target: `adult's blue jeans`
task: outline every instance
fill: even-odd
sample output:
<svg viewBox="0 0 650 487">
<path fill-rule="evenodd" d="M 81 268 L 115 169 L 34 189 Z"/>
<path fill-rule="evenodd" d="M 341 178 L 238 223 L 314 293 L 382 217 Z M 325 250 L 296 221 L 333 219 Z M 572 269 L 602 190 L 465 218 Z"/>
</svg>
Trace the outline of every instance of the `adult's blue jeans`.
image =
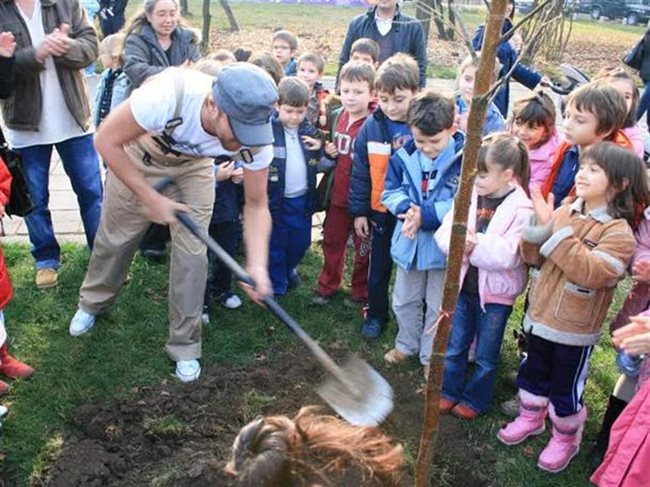
<svg viewBox="0 0 650 487">
<path fill-rule="evenodd" d="M 93 144 L 93 135 L 89 134 L 63 141 L 55 144 L 37 145 L 16 149 L 23 159 L 23 169 L 32 198 L 33 210 L 25 219 L 32 247 L 32 254 L 36 262 L 37 269 L 50 268 L 58 268 L 60 264 L 60 249 L 54 233 L 49 206 L 49 172 L 53 146 L 55 147 L 62 160 L 64 169 L 70 180 L 77 197 L 88 246 L 92 250 L 95 235 L 99 224 L 103 194 L 100 172 L 99 160 Z"/>
<path fill-rule="evenodd" d="M 443 377 L 442 395 L 449 400 L 466 404 L 479 413 L 485 412 L 492 403 L 494 386 L 497 376 L 501 346 L 506 325 L 513 306 L 498 304 L 485 304 L 485 311 L 481 308 L 479 295 L 460 292 L 448 344 Z M 469 349 L 475 336 L 477 336 L 476 361 L 474 371 L 467 383 L 465 377 Z"/>
</svg>

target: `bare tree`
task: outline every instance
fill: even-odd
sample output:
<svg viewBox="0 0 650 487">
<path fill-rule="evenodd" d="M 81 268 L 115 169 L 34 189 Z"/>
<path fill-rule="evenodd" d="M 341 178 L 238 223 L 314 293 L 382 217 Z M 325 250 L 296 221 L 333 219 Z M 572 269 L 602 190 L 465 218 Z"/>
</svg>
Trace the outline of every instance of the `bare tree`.
<svg viewBox="0 0 650 487">
<path fill-rule="evenodd" d="M 544 6 L 530 22 L 522 28 L 522 34 L 527 48 L 526 53 L 522 56 L 522 60 L 527 63 L 538 55 L 542 55 L 547 61 L 558 61 L 562 58 L 572 31 L 573 21 L 572 11 L 566 11 L 565 0 L 553 0 Z M 538 25 L 544 25 L 545 29 L 540 29 Z"/>
<path fill-rule="evenodd" d="M 189 7 L 188 0 L 180 0 L 181 14 L 184 17 L 192 17 L 192 13 L 189 11 Z"/>
<path fill-rule="evenodd" d="M 210 10 L 210 0 L 203 0 L 202 9 L 203 18 L 202 37 L 201 50 L 206 54 L 210 48 L 210 33 L 212 16 Z M 219 0 L 220 3 L 225 13 L 229 23 L 231 32 L 235 32 L 240 30 L 236 19 L 229 4 L 228 0 Z"/>
</svg>

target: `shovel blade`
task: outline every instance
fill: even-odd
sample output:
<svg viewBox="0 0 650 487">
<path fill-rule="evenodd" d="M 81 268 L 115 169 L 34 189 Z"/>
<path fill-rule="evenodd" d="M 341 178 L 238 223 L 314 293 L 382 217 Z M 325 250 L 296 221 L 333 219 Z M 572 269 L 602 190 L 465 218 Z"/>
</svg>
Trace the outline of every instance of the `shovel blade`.
<svg viewBox="0 0 650 487">
<path fill-rule="evenodd" d="M 364 361 L 352 354 L 340 368 L 346 378 L 346 384 L 331 376 L 322 384 L 316 390 L 320 397 L 335 411 L 349 423 L 360 426 L 376 426 L 383 422 L 393 409 L 393 390 L 389 383 L 374 369 Z"/>
</svg>

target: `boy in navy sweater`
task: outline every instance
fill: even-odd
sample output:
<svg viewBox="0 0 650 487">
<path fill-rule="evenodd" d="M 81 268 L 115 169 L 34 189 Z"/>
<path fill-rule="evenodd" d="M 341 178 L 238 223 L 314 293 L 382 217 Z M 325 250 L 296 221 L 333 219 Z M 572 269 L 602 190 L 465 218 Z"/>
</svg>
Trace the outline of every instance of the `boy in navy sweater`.
<svg viewBox="0 0 650 487">
<path fill-rule="evenodd" d="M 315 129 L 305 120 L 310 98 L 310 89 L 306 83 L 295 77 L 282 79 L 278 87 L 279 94 L 278 111 L 272 120 L 274 136 L 274 158 L 269 168 L 268 177 L 268 197 L 273 226 L 270 243 L 269 262 L 269 272 L 275 296 L 281 296 L 299 283 L 296 267 L 302 259 L 311 242 L 311 218 L 316 206 L 317 195 L 316 188 L 316 177 L 317 167 L 321 154 L 322 141 L 314 137 Z"/>
</svg>

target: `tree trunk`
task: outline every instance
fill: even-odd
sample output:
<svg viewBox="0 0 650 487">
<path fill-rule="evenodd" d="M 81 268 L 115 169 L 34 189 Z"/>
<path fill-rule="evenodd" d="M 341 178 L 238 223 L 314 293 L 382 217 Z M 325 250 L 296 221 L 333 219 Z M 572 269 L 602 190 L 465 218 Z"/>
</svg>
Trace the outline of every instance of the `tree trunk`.
<svg viewBox="0 0 650 487">
<path fill-rule="evenodd" d="M 481 56 L 474 86 L 474 95 L 470 106 L 459 190 L 455 199 L 453 223 L 447 269 L 440 315 L 435 339 L 433 343 L 429 376 L 426 384 L 424 417 L 420 445 L 416 466 L 416 487 L 428 487 L 430 480 L 430 470 L 439 427 L 439 404 L 444 362 L 453 314 L 457 301 L 461 268 L 464 253 L 468 214 L 483 126 L 488 103 L 488 98 L 495 61 L 496 50 L 501 37 L 501 29 L 503 24 L 507 0 L 493 0 L 491 13 L 488 18 Z M 432 325 L 426 322 L 425 330 Z"/>
<path fill-rule="evenodd" d="M 210 0 L 203 0 L 202 8 L 203 22 L 202 35 L 201 50 L 204 55 L 208 54 L 210 47 L 210 31 L 211 21 L 210 4 Z"/>
<path fill-rule="evenodd" d="M 238 32 L 240 29 L 230 6 L 228 0 L 219 0 L 222 7 L 227 17 L 230 27 L 230 32 Z"/>
<path fill-rule="evenodd" d="M 188 0 L 180 0 L 181 14 L 184 17 L 192 17 L 192 15 L 190 11 L 189 10 Z"/>
<path fill-rule="evenodd" d="M 453 8 L 454 0 L 448 0 L 448 16 L 449 22 L 452 26 L 456 24 L 456 20 L 455 15 Z M 449 27 L 447 30 L 447 39 L 450 40 L 454 40 L 455 34 L 455 32 L 453 28 Z"/>
</svg>

